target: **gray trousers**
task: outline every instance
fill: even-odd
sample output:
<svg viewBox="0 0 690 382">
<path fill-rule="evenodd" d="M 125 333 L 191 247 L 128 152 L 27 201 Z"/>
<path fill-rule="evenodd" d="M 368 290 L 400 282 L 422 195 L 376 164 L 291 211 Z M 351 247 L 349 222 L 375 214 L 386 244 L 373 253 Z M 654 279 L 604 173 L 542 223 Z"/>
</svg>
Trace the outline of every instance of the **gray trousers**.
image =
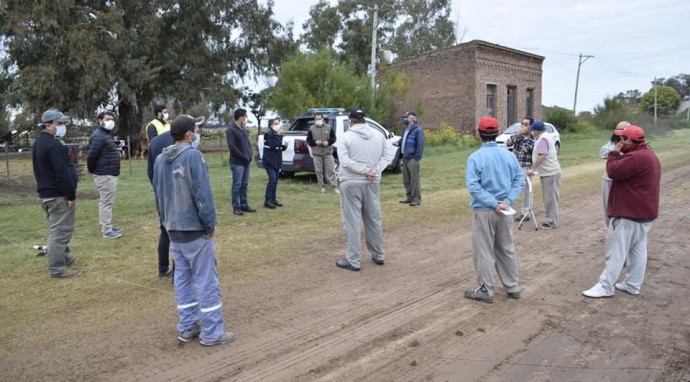
<svg viewBox="0 0 690 382">
<path fill-rule="evenodd" d="M 333 155 L 326 155 L 322 156 L 318 155 L 314 155 L 313 158 L 316 176 L 320 187 L 324 187 L 328 184 L 335 188 L 337 185 L 335 175 L 335 165 Z"/>
<path fill-rule="evenodd" d="M 48 267 L 50 275 L 57 275 L 64 271 L 66 266 L 66 262 L 74 257 L 69 248 L 68 245 L 73 235 L 75 220 L 75 212 L 76 208 L 69 208 L 66 196 L 53 198 L 42 199 L 42 208 L 46 213 L 49 225 L 47 249 Z"/>
<path fill-rule="evenodd" d="M 94 178 L 95 183 L 99 191 L 100 196 L 99 205 L 99 222 L 103 235 L 112 229 L 112 208 L 115 197 L 118 180 L 118 176 L 104 175 L 95 175 Z"/>
<path fill-rule="evenodd" d="M 341 214 L 342 223 L 347 235 L 348 243 L 346 258 L 350 265 L 359 268 L 361 256 L 360 252 L 361 226 L 363 221 L 365 232 L 365 240 L 367 248 L 374 259 L 384 260 L 381 210 L 380 205 L 380 183 L 357 183 L 345 182 L 340 184 Z"/>
<path fill-rule="evenodd" d="M 474 266 L 477 274 L 477 281 L 479 286 L 485 286 L 491 296 L 493 293 L 494 286 L 493 271 L 495 269 L 506 291 L 511 293 L 520 291 L 518 282 L 517 259 L 513 242 L 512 217 L 500 214 L 493 211 L 483 211 L 475 210 L 472 225 L 472 250 Z"/>
<path fill-rule="evenodd" d="M 607 214 L 607 207 L 610 190 L 612 182 L 612 180 L 608 179 L 604 179 L 602 185 L 602 193 L 603 209 L 606 228 L 607 227 L 609 226 L 609 218 Z"/>
<path fill-rule="evenodd" d="M 546 222 L 550 224 L 554 227 L 558 227 L 559 223 L 558 219 L 559 215 L 559 205 L 561 181 L 561 173 L 554 175 L 540 177 L 543 195 L 543 199 L 546 216 Z"/>
<path fill-rule="evenodd" d="M 647 239 L 648 233 L 652 226 L 652 222 L 641 223 L 623 218 L 611 218 L 609 225 L 605 247 L 605 254 L 606 262 L 604 270 L 599 279 L 599 283 L 610 293 L 614 293 L 614 285 L 620 274 L 625 263 L 627 271 L 625 282 L 629 289 L 639 291 L 644 280 L 647 260 Z"/>
<path fill-rule="evenodd" d="M 402 162 L 402 169 L 403 181 L 406 192 L 406 199 L 412 201 L 421 201 L 421 191 L 419 171 L 420 166 L 418 161 L 413 158 L 412 159 L 404 160 Z"/>
</svg>

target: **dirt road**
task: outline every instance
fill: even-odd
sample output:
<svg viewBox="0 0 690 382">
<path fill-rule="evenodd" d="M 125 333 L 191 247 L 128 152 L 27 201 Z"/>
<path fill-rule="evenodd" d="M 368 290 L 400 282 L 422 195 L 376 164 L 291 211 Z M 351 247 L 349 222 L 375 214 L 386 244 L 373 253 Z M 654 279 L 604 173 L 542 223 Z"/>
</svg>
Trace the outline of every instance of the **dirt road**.
<svg viewBox="0 0 690 382">
<path fill-rule="evenodd" d="M 161 328 L 159 321 L 143 321 L 135 332 L 153 331 L 157 344 L 131 351 L 121 348 L 123 341 L 100 348 L 118 353 L 117 358 L 96 366 L 82 361 L 79 373 L 68 379 L 128 381 L 558 381 L 690 381 L 690 261 L 687 257 L 690 243 L 687 195 L 690 184 L 690 164 L 665 172 L 663 177 L 661 214 L 651 230 L 647 278 L 640 297 L 618 292 L 613 298 L 596 300 L 584 298 L 580 293 L 594 284 L 603 267 L 603 245 L 598 239 L 603 233 L 599 189 L 562 201 L 560 229 L 536 231 L 528 227 L 515 233 L 522 290 L 521 300 L 509 300 L 499 286 L 493 305 L 462 299 L 462 292 L 476 285 L 471 256 L 469 220 L 428 231 L 388 231 L 385 235 L 388 258 L 383 268 L 365 260 L 359 273 L 336 269 L 334 262 L 344 245 L 344 239 L 324 249 L 319 261 L 305 254 L 295 259 L 301 266 L 286 276 L 223 291 L 227 329 L 237 332 L 235 344 L 205 349 L 195 342 L 183 346 L 175 341 L 173 327 Z"/>
</svg>

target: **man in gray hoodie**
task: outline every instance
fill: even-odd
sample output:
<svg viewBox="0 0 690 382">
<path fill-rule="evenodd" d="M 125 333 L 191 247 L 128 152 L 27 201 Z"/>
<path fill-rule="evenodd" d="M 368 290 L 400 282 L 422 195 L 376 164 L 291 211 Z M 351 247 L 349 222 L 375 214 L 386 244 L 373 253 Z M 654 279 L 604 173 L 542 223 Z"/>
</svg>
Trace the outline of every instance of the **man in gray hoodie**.
<svg viewBox="0 0 690 382">
<path fill-rule="evenodd" d="M 170 132 L 176 143 L 163 149 L 162 154 L 157 157 L 154 166 L 153 183 L 157 209 L 161 220 L 170 237 L 170 250 L 175 264 L 174 287 L 179 319 L 177 327 L 179 341 L 187 343 L 199 335 L 201 345 L 208 346 L 230 343 L 236 336 L 231 332 L 225 332 L 219 283 L 216 266 L 215 244 L 213 239 L 216 222 L 215 204 L 210 184 L 207 164 L 201 152 L 193 149 L 194 142 L 200 139 L 195 119 L 187 115 L 180 115 L 173 120 Z M 201 317 L 201 325 L 197 322 Z"/>
<path fill-rule="evenodd" d="M 338 174 L 341 197 L 341 219 L 348 238 L 348 245 L 346 257 L 337 261 L 336 265 L 341 268 L 353 271 L 360 271 L 360 252 L 361 224 L 364 222 L 366 245 L 372 256 L 372 260 L 378 265 L 384 265 L 384 257 L 380 200 L 380 181 L 382 172 L 393 159 L 389 153 L 388 147 L 389 143 L 383 135 L 375 131 L 366 124 L 365 112 L 357 108 L 349 112 L 349 129 L 336 144 L 340 165 Z"/>
</svg>

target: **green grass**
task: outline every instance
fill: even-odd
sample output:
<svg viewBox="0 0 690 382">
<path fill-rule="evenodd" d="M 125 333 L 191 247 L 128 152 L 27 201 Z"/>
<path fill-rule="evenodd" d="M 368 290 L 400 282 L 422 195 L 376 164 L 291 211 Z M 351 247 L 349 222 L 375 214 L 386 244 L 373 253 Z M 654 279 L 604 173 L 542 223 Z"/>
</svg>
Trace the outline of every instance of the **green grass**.
<svg viewBox="0 0 690 382">
<path fill-rule="evenodd" d="M 80 324 L 83 330 L 136 323 L 137 317 L 162 310 L 174 315 L 171 298 L 160 298 L 160 293 L 172 295 L 168 280 L 157 279 L 157 258 L 158 220 L 144 160 L 123 161 L 114 208 L 114 223 L 125 228 L 122 239 L 102 240 L 98 223 L 98 194 L 90 175 L 82 176 L 79 186 L 75 235 L 70 246 L 78 259 L 76 267 L 86 272 L 79 279 L 64 282 L 48 279 L 46 259 L 35 255 L 31 245 L 46 243 L 47 222 L 36 195 L 30 160 L 11 160 L 9 181 L 2 173 L 0 203 L 0 288 L 3 292 L 0 302 L 0 352 L 7 353 L 14 346 L 42 346 L 42 338 L 66 336 L 64 327 L 50 318 L 57 317 Z M 338 195 L 331 191 L 321 195 L 313 175 L 301 175 L 279 181 L 278 198 L 286 206 L 272 211 L 262 208 L 267 175 L 252 163 L 248 202 L 259 212 L 239 217 L 233 215 L 230 200 L 231 176 L 226 164 L 228 153 L 207 153 L 218 216 L 216 242 L 218 253 L 218 267 L 224 289 L 281 272 L 287 272 L 304 261 L 333 261 L 344 253 L 345 239 L 340 220 Z M 401 175 L 384 173 L 381 190 L 384 233 L 400 235 L 417 233 L 426 229 L 467 219 L 473 213 L 469 208 L 464 176 L 467 156 L 476 148 L 427 147 L 421 166 L 423 204 L 421 208 L 411 208 L 398 203 L 404 196 Z M 567 200 L 569 194 L 600 185 L 604 161 L 598 158 L 599 149 L 609 136 L 605 131 L 590 135 L 562 135 L 561 163 L 564 169 L 562 197 Z M 651 140 L 666 169 L 687 161 L 690 130 L 681 130 Z M 25 333 L 41 332 L 43 336 L 26 340 Z"/>
</svg>

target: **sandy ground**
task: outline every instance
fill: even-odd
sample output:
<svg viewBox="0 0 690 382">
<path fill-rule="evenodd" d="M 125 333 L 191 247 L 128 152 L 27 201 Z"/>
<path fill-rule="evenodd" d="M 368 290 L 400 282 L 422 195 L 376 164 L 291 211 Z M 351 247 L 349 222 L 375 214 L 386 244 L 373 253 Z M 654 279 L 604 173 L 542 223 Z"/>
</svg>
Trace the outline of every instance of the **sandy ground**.
<svg viewBox="0 0 690 382">
<path fill-rule="evenodd" d="M 470 220 L 421 232 L 415 230 L 385 231 L 386 264 L 378 267 L 365 256 L 360 273 L 340 270 L 333 265 L 344 247 L 344 238 L 334 241 L 315 262 L 313 254 L 296 257 L 302 264 L 284 276 L 223 289 L 224 309 L 228 329 L 237 333 L 237 340 L 230 345 L 204 349 L 197 341 L 182 345 L 175 340 L 173 299 L 168 295 L 170 311 L 159 319 L 147 317 L 134 327 L 122 327 L 110 322 L 107 343 L 78 338 L 61 346 L 63 363 L 38 363 L 28 354 L 13 354 L 0 379 L 17 380 L 225 381 L 690 381 L 690 306 L 688 253 L 690 245 L 687 193 L 690 186 L 690 163 L 663 174 L 661 212 L 650 233 L 647 278 L 639 297 L 619 292 L 611 299 L 587 299 L 580 294 L 595 283 L 603 267 L 603 222 L 599 189 L 561 201 L 561 228 L 537 232 L 529 225 L 514 231 L 523 298 L 510 301 L 499 286 L 492 305 L 462 298 L 463 291 L 476 286 L 471 257 Z M 27 360 L 22 368 L 12 363 L 18 358 Z M 49 349 L 35 350 L 41 356 L 51 353 Z M 542 216 L 541 201 L 537 201 L 537 214 Z"/>
</svg>

